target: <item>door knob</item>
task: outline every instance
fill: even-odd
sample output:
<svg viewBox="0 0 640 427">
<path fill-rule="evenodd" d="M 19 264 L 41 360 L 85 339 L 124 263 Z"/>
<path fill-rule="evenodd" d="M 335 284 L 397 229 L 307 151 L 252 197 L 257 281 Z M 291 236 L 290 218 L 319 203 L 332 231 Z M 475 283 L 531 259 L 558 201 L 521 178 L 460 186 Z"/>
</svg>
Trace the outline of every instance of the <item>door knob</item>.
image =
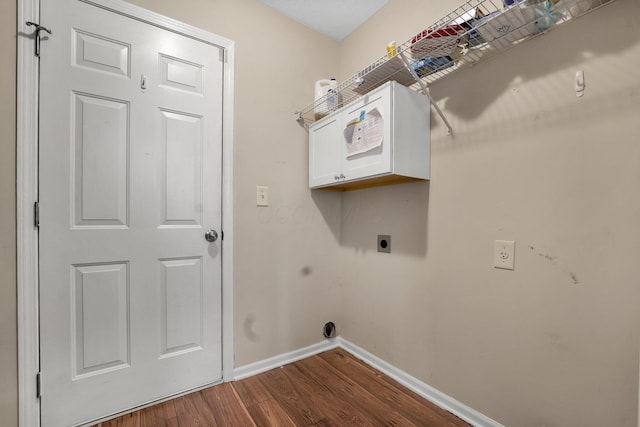
<svg viewBox="0 0 640 427">
<path fill-rule="evenodd" d="M 205 234 L 205 239 L 209 242 L 215 242 L 218 238 L 218 233 L 213 229 L 209 229 Z"/>
</svg>

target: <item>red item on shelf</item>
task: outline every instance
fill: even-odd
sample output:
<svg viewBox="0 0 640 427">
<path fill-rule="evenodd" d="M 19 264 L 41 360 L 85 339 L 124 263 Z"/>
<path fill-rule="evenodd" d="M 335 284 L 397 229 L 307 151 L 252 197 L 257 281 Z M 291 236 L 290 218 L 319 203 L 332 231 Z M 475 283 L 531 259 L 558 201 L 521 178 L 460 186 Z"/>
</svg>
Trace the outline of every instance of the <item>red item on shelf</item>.
<svg viewBox="0 0 640 427">
<path fill-rule="evenodd" d="M 412 38 L 411 43 L 410 50 L 412 58 L 418 60 L 426 58 L 430 58 L 446 56 L 452 53 L 461 40 L 466 31 L 461 25 L 453 24 L 436 30 L 428 29 L 423 31 Z"/>
</svg>

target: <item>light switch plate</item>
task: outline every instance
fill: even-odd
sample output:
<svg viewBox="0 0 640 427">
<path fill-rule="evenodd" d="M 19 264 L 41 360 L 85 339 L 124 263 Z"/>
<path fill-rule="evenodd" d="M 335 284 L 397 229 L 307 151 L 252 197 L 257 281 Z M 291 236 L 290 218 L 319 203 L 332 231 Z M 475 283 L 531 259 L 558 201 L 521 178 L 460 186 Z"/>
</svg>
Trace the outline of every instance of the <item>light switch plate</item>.
<svg viewBox="0 0 640 427">
<path fill-rule="evenodd" d="M 256 192 L 257 198 L 256 205 L 260 207 L 264 207 L 269 206 L 268 193 L 268 189 L 270 189 L 266 186 L 257 186 L 256 188 Z"/>
<path fill-rule="evenodd" d="M 494 248 L 494 267 L 502 269 L 514 270 L 515 246 L 515 241 L 496 240 Z"/>
</svg>

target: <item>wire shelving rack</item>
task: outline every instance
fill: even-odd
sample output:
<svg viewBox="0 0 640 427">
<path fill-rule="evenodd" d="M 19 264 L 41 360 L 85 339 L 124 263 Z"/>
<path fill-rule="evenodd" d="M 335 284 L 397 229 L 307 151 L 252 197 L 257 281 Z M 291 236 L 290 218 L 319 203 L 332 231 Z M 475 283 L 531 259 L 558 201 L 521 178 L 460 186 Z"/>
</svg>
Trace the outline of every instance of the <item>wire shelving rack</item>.
<svg viewBox="0 0 640 427">
<path fill-rule="evenodd" d="M 545 33 L 614 1 L 606 0 L 469 0 L 412 38 L 396 46 L 394 51 L 388 53 L 337 86 L 337 102 L 327 102 L 329 97 L 335 97 L 336 93 L 328 94 L 295 113 L 297 121 L 306 128 L 311 124 L 334 111 L 355 101 L 372 90 L 391 80 L 428 95 L 430 85 L 434 82 L 520 44 L 524 41 Z M 451 134 L 451 127 L 436 103 L 431 104 L 440 116 Z"/>
</svg>

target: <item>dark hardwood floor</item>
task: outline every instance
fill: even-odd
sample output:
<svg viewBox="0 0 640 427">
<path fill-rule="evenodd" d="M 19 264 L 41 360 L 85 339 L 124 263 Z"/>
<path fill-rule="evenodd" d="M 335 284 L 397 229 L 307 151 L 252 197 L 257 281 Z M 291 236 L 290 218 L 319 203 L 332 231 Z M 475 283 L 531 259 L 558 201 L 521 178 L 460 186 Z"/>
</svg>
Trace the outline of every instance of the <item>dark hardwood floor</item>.
<svg viewBox="0 0 640 427">
<path fill-rule="evenodd" d="M 226 383 L 196 392 L 96 425 L 96 427 L 144 427 L 241 426 L 360 426 L 470 426 L 466 422 L 445 411 L 340 349 L 335 349 L 240 381 Z"/>
</svg>

